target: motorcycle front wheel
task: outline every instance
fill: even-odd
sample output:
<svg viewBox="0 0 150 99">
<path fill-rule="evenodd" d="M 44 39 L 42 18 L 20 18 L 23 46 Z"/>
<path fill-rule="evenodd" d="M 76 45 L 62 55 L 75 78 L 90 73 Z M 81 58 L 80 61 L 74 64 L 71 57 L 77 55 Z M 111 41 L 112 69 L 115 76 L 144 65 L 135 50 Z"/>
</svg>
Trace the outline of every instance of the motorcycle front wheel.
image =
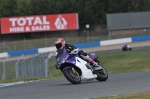
<svg viewBox="0 0 150 99">
<path fill-rule="evenodd" d="M 132 50 L 132 48 L 129 48 L 129 50 Z"/>
<path fill-rule="evenodd" d="M 106 81 L 108 79 L 108 75 L 107 71 L 104 67 L 100 65 L 102 68 L 101 70 L 96 71 L 97 78 L 95 78 L 99 81 Z"/>
<path fill-rule="evenodd" d="M 79 74 L 75 69 L 70 68 L 65 70 L 64 69 L 63 73 L 67 80 L 73 84 L 80 84 L 81 82 L 81 78 Z"/>
</svg>

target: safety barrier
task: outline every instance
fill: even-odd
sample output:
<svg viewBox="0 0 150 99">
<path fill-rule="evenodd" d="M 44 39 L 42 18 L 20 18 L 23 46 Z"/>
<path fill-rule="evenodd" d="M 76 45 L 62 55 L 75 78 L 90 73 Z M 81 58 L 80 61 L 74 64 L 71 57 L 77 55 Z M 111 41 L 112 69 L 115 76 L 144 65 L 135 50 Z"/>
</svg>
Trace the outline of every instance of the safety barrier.
<svg viewBox="0 0 150 99">
<path fill-rule="evenodd" d="M 38 53 L 38 49 L 32 49 L 30 50 L 26 50 L 16 51 L 8 52 L 8 55 L 11 56 L 21 56 L 22 54 L 26 55 L 30 54 L 34 54 Z"/>
<path fill-rule="evenodd" d="M 138 36 L 136 37 L 132 37 L 132 42 L 136 42 L 143 41 L 150 40 L 150 36 Z"/>
<path fill-rule="evenodd" d="M 86 48 L 95 47 L 108 45 L 119 44 L 125 43 L 138 42 L 143 41 L 150 40 L 150 35 L 146 36 L 141 36 L 126 38 L 117 39 L 109 40 L 100 41 L 94 42 L 82 43 L 78 44 L 74 44 L 76 47 L 81 48 Z M 53 47 L 41 48 L 28 50 L 16 51 L 1 53 L 0 54 L 0 58 L 8 57 L 8 56 L 12 57 L 10 56 L 18 56 L 32 54 L 42 53 L 49 52 L 54 52 L 56 49 L 54 46 Z"/>
<path fill-rule="evenodd" d="M 101 46 L 100 43 L 100 41 L 96 42 L 90 42 L 86 43 L 74 44 L 76 47 L 81 48 L 89 48 L 90 47 Z"/>
</svg>

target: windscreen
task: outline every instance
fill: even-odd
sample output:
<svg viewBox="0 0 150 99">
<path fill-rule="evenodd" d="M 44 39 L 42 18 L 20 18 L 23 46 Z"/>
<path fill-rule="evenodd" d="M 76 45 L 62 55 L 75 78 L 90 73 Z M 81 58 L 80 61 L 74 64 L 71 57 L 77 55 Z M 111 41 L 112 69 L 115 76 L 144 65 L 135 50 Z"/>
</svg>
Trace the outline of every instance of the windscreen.
<svg viewBox="0 0 150 99">
<path fill-rule="evenodd" d="M 65 50 L 61 49 L 59 49 L 55 52 L 57 52 L 56 59 L 62 55 Z"/>
</svg>

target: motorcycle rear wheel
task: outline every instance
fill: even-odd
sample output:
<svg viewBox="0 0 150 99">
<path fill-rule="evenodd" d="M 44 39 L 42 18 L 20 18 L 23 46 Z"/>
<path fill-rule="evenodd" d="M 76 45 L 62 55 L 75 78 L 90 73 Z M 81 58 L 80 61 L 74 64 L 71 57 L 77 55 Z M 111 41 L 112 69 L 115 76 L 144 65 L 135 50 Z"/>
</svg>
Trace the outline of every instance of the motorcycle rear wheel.
<svg viewBox="0 0 150 99">
<path fill-rule="evenodd" d="M 75 73 L 73 72 L 71 68 L 64 70 L 63 73 L 67 80 L 73 84 L 80 84 L 81 82 L 81 78 L 78 72 L 75 70 Z"/>
<path fill-rule="evenodd" d="M 106 69 L 101 65 L 101 67 L 104 69 L 96 71 L 97 78 L 95 78 L 99 81 L 106 81 L 108 78 L 108 74 Z"/>
</svg>

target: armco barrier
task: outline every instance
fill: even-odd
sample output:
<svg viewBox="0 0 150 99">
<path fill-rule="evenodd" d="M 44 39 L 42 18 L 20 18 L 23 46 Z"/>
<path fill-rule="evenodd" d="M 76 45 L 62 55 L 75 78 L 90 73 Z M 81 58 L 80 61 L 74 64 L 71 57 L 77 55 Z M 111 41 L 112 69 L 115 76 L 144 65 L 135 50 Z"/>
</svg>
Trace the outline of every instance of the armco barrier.
<svg viewBox="0 0 150 99">
<path fill-rule="evenodd" d="M 8 53 L 6 52 L 4 53 L 0 53 L 0 58 L 3 58 L 8 57 Z"/>
<path fill-rule="evenodd" d="M 150 36 L 138 36 L 136 37 L 132 37 L 132 42 L 136 42 L 143 41 L 150 40 Z"/>
<path fill-rule="evenodd" d="M 45 48 L 40 48 L 38 49 L 38 53 L 42 53 L 55 51 L 57 49 L 54 47 L 49 47 Z"/>
<path fill-rule="evenodd" d="M 101 46 L 110 45 L 115 44 L 128 43 L 132 42 L 131 39 L 132 38 L 122 38 L 124 39 L 120 39 L 108 40 L 103 41 L 99 42 L 101 43 Z"/>
<path fill-rule="evenodd" d="M 109 45 L 118 44 L 127 43 L 134 42 L 138 42 L 143 41 L 150 40 L 150 35 L 148 36 L 140 36 L 129 38 L 125 38 L 119 39 L 109 40 L 94 42 L 82 43 L 78 44 L 74 44 L 76 47 L 81 48 L 86 48 L 95 47 Z M 53 47 L 41 48 L 29 50 L 25 50 L 19 51 L 10 52 L 0 53 L 0 58 L 2 58 L 10 56 L 10 57 L 13 56 L 19 56 L 23 54 L 25 55 L 32 54 L 42 53 L 49 52 L 54 52 L 56 49 L 54 46 Z"/>
<path fill-rule="evenodd" d="M 77 48 L 87 48 L 92 47 L 101 46 L 100 43 L 100 41 L 96 42 L 92 42 L 86 43 L 74 44 Z"/>
<path fill-rule="evenodd" d="M 8 52 L 8 54 L 10 57 L 13 56 L 21 56 L 22 54 L 26 55 L 31 54 L 37 54 L 38 53 L 38 49 L 33 49 L 29 50 L 24 50 L 18 51 Z"/>
</svg>

